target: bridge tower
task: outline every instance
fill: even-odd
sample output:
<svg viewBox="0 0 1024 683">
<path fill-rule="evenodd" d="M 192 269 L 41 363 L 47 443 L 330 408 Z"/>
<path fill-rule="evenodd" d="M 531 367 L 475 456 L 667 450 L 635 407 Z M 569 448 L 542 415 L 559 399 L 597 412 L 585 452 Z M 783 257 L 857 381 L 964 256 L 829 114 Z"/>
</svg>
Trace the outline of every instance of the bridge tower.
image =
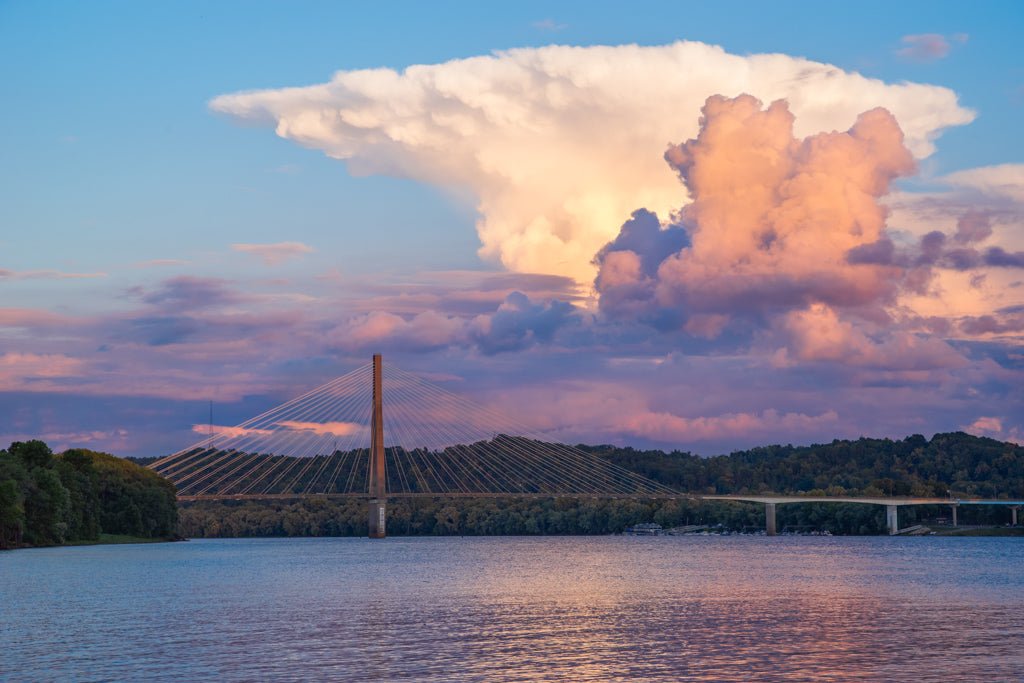
<svg viewBox="0 0 1024 683">
<path fill-rule="evenodd" d="M 386 483 L 382 399 L 382 354 L 373 354 L 372 379 L 373 387 L 372 394 L 371 441 L 368 466 L 369 522 L 369 538 L 384 538 L 386 534 Z"/>
</svg>

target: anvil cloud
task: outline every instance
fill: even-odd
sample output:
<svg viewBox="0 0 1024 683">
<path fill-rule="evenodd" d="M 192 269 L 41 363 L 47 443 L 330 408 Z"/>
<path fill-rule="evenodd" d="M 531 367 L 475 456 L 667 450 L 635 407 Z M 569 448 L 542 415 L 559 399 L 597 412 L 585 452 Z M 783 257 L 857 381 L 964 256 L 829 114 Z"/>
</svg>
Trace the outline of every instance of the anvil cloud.
<svg viewBox="0 0 1024 683">
<path fill-rule="evenodd" d="M 326 84 L 222 95 L 211 102 L 211 109 L 240 120 L 273 126 L 278 135 L 346 162 L 352 173 L 404 176 L 473 198 L 477 207 L 481 255 L 515 271 L 567 275 L 587 284 L 594 278 L 593 255 L 616 234 L 623 218 L 641 206 L 664 216 L 686 199 L 672 173 L 660 160 L 667 144 L 697 134 L 696 113 L 709 96 L 748 93 L 767 102 L 785 98 L 796 118 L 796 135 L 848 129 L 865 109 L 882 106 L 899 120 L 908 148 L 918 159 L 930 155 L 943 128 L 969 123 L 975 115 L 958 104 L 956 95 L 947 88 L 911 83 L 889 84 L 826 64 L 780 54 L 735 55 L 701 42 L 679 42 L 662 46 L 543 47 L 511 50 L 438 64 L 410 66 L 400 73 L 386 68 L 339 72 Z"/>
<path fill-rule="evenodd" d="M 821 63 L 784 55 L 735 55 L 702 43 L 678 43 L 665 46 L 559 47 L 514 50 L 439 64 L 340 72 L 327 84 L 220 96 L 210 106 L 233 120 L 272 126 L 280 136 L 343 161 L 353 174 L 387 174 L 413 179 L 475 203 L 481 255 L 506 269 L 431 272 L 385 263 L 371 277 L 334 268 L 331 247 L 286 225 L 278 231 L 235 235 L 201 256 L 143 263 L 175 266 L 166 276 L 134 268 L 91 281 L 108 289 L 95 307 L 34 307 L 30 300 L 0 310 L 0 416 L 0 438 L 52 437 L 58 446 L 87 443 L 132 455 L 175 450 L 211 429 L 222 430 L 366 361 L 373 352 L 559 439 L 682 448 L 707 453 L 760 443 L 929 433 L 962 427 L 997 437 L 1021 438 L 1024 410 L 1024 176 L 1016 163 L 928 175 L 942 160 L 926 161 L 943 130 L 974 118 L 950 89 L 911 83 L 889 84 Z M 56 272 L 0 270 L 6 286 L 60 285 Z M 208 423 L 209 399 L 215 401 L 217 423 Z M 344 243 L 344 220 L 330 226 Z"/>
</svg>

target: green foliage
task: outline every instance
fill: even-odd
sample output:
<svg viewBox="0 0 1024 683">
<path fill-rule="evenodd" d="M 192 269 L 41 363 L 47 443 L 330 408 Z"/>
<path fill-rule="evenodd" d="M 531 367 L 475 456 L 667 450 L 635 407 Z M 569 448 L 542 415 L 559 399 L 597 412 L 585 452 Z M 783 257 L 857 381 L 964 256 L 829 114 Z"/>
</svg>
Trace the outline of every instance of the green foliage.
<svg viewBox="0 0 1024 683">
<path fill-rule="evenodd" d="M 80 449 L 73 449 L 55 456 L 43 441 L 14 442 L 7 451 L 0 451 L 0 548 L 16 547 L 20 545 L 52 545 L 75 541 L 96 541 L 101 533 L 124 534 L 149 538 L 166 538 L 176 535 L 177 513 L 174 487 L 168 481 L 134 463 L 106 454 Z"/>
<path fill-rule="evenodd" d="M 67 528 L 67 517 L 70 506 L 70 496 L 54 468 L 55 460 L 50 448 L 41 441 L 13 442 L 5 455 L 14 460 L 24 474 L 17 480 L 20 488 L 23 512 L 23 542 L 34 545 L 46 545 L 59 544 L 65 540 Z"/>
<path fill-rule="evenodd" d="M 717 526 L 738 531 L 764 529 L 764 508 L 760 505 L 711 501 L 647 501 L 623 499 L 565 498 L 462 498 L 455 500 L 440 498 L 395 499 L 388 504 L 388 535 L 590 535 L 616 533 L 635 523 L 653 521 L 667 528 L 693 524 Z M 316 498 L 286 502 L 260 500 L 238 501 L 202 501 L 183 504 L 180 513 L 180 533 L 188 537 L 329 536 L 365 536 L 367 532 L 367 508 L 365 500 Z M 780 507 L 777 514 L 779 527 L 811 527 L 839 534 L 876 534 L 885 532 L 884 509 L 859 505 L 793 505 Z"/>
<path fill-rule="evenodd" d="M 21 464 L 12 457 L 6 457 L 6 452 L 0 451 L 0 549 L 13 547 L 21 544 L 24 532 L 25 522 L 24 494 L 22 484 L 28 477 L 27 472 Z"/>
<path fill-rule="evenodd" d="M 935 435 L 930 442 L 918 434 L 902 440 L 879 439 L 837 440 L 830 443 L 801 447 L 773 445 L 706 458 L 684 452 L 643 451 L 612 446 L 578 447 L 682 491 L 708 493 L 819 493 L 823 495 L 879 495 L 945 497 L 950 493 L 957 497 L 1024 498 L 1024 447 L 957 432 Z"/>
<path fill-rule="evenodd" d="M 67 538 L 78 540 L 97 540 L 100 533 L 100 505 L 97 482 L 97 474 L 91 459 L 82 452 L 68 451 L 59 458 L 56 467 L 63 484 L 68 491 L 70 502 L 70 507 L 67 513 Z"/>
<path fill-rule="evenodd" d="M 1024 497 L 1024 447 L 961 433 L 937 434 L 930 442 L 918 434 L 899 441 L 866 438 L 805 447 L 767 446 L 707 459 L 683 452 L 644 451 L 608 446 L 579 447 L 683 492 L 721 493 L 772 493 L 822 495 L 907 495 L 944 498 L 948 491 L 959 497 Z M 667 527 L 691 524 L 721 525 L 732 530 L 764 529 L 764 506 L 749 503 L 588 499 L 425 498 L 392 500 L 387 511 L 389 535 L 602 534 L 619 532 L 633 523 L 653 521 Z M 181 534 L 196 537 L 267 536 L 364 536 L 368 526 L 365 500 L 320 498 L 293 502 L 237 501 L 191 503 L 181 507 Z M 827 530 L 834 534 L 877 534 L 885 532 L 885 511 L 882 507 L 853 504 L 791 504 L 777 508 L 777 527 Z M 1004 524 L 1008 513 L 1002 507 L 960 507 L 961 522 L 977 524 Z M 900 524 L 904 527 L 950 513 L 946 506 L 901 507 Z"/>
<path fill-rule="evenodd" d="M 74 449 L 63 454 L 82 455 L 90 459 L 97 475 L 97 487 L 100 504 L 100 526 L 104 533 L 148 537 L 169 537 L 175 535 L 177 526 L 177 508 L 174 485 L 155 473 L 130 461 L 107 454 L 80 449 Z"/>
</svg>

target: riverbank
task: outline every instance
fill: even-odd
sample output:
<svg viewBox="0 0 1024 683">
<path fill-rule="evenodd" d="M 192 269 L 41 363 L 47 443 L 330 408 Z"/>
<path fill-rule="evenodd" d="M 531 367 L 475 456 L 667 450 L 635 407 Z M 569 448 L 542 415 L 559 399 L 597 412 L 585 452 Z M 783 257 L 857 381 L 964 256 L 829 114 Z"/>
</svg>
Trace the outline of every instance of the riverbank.
<svg viewBox="0 0 1024 683">
<path fill-rule="evenodd" d="M 187 541 L 188 539 L 180 536 L 155 538 L 116 534 L 100 534 L 98 539 L 81 539 L 54 545 L 34 545 L 24 544 L 16 547 L 0 548 L 0 550 L 11 550 L 37 548 L 54 547 L 109 545 L 134 544 L 165 543 Z"/>
<path fill-rule="evenodd" d="M 68 546 L 97 545 L 128 544 L 157 543 L 163 543 L 184 541 L 189 540 L 179 536 L 155 538 L 116 534 L 100 534 L 99 538 L 94 540 L 78 540 L 62 544 Z"/>
<path fill-rule="evenodd" d="M 934 535 L 941 536 L 970 537 L 1024 537 L 1024 527 L 1020 526 L 1013 527 L 1001 526 L 995 526 L 993 527 L 943 528 L 932 528 Z"/>
</svg>

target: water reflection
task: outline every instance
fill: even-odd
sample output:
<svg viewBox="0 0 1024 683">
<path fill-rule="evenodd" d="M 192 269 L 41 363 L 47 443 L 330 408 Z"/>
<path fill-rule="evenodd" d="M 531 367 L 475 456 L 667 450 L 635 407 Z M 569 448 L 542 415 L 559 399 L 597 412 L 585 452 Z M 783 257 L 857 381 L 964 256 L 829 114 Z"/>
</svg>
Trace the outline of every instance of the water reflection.
<svg viewBox="0 0 1024 683">
<path fill-rule="evenodd" d="M 184 544 L 48 549 L 0 554 L 0 652 L 0 678 L 7 680 L 206 679 L 488 681 L 784 680 L 879 681 L 1016 680 L 1024 669 L 1024 582 L 1020 570 L 1024 546 L 1015 539 L 619 538 L 478 539 L 307 539 L 196 541 Z"/>
</svg>

